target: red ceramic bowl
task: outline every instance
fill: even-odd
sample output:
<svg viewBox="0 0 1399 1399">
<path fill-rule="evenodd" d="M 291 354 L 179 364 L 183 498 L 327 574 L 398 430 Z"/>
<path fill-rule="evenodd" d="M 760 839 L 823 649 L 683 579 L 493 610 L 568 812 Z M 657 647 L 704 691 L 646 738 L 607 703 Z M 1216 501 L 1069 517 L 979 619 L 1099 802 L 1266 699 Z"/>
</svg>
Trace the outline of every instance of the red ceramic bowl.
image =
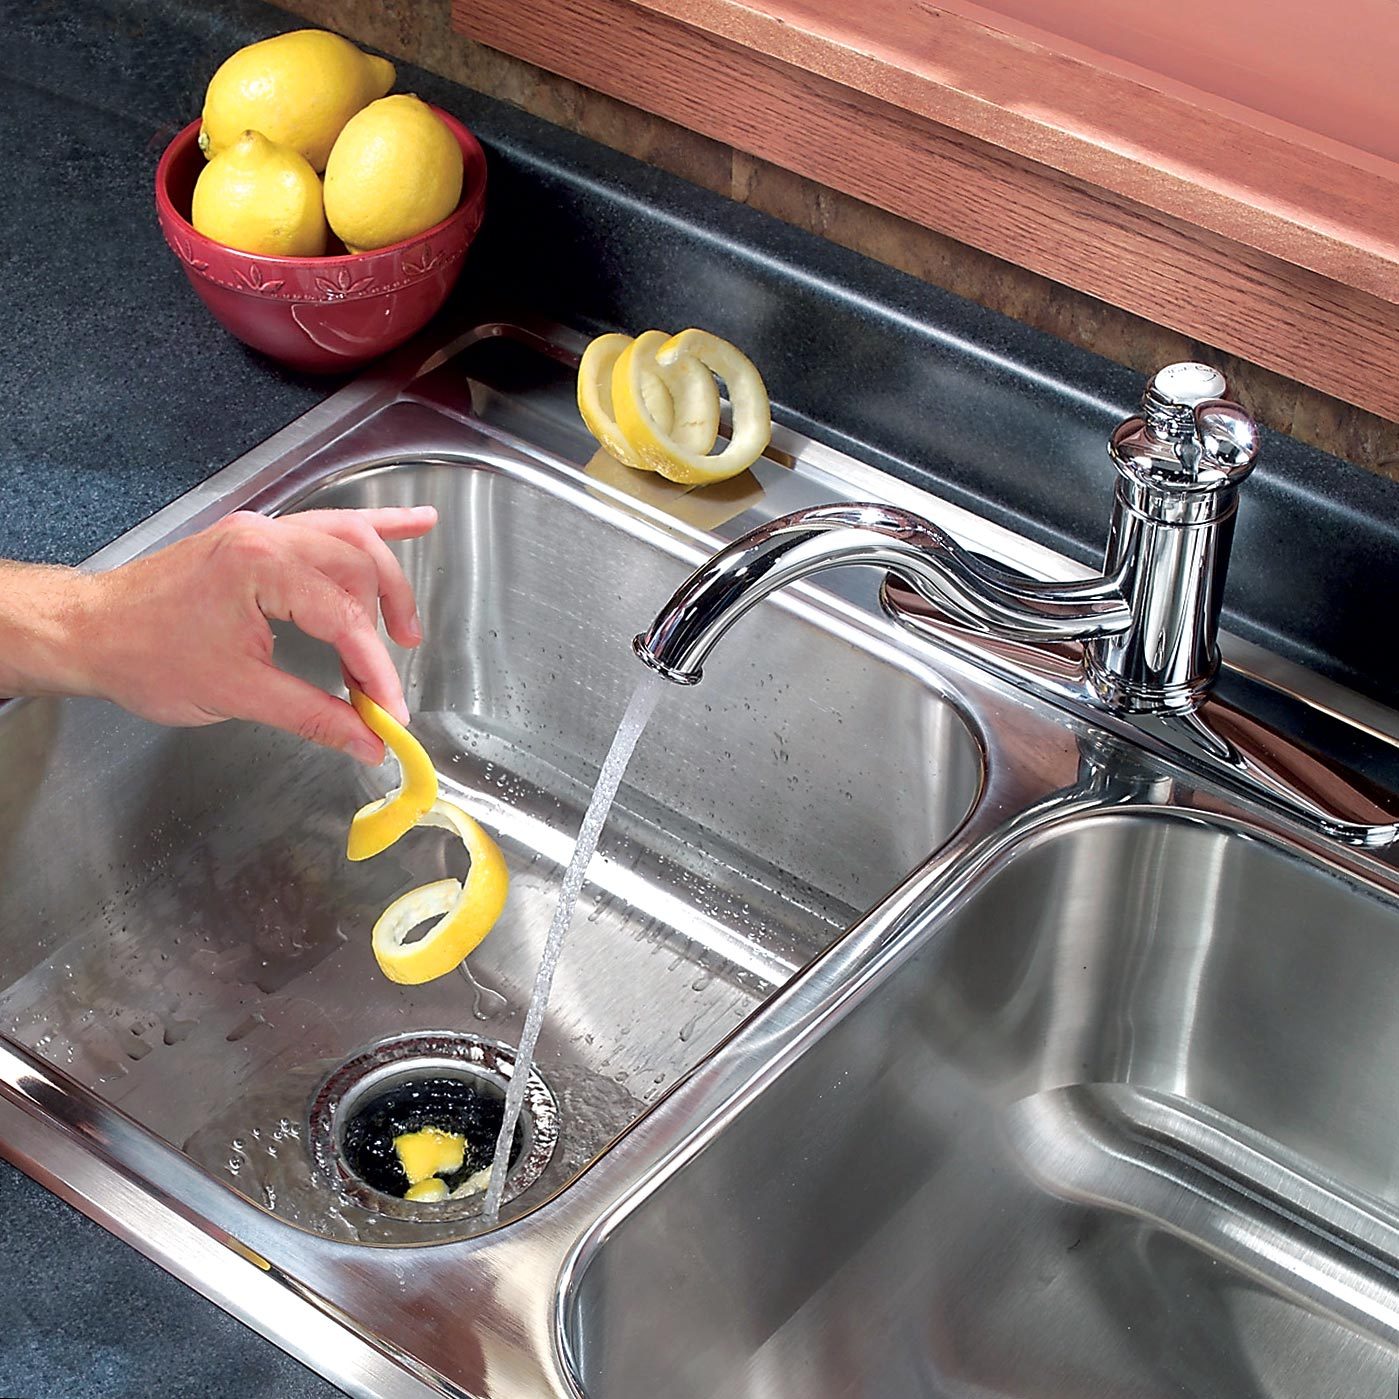
<svg viewBox="0 0 1399 1399">
<path fill-rule="evenodd" d="M 461 271 L 463 256 L 480 228 L 485 203 L 486 169 L 483 149 L 466 127 L 442 110 L 434 108 L 461 146 L 464 160 L 463 196 L 456 210 L 445 220 L 413 238 L 373 251 L 313 258 L 260 256 L 239 252 L 198 233 L 189 221 L 194 184 L 205 162 L 197 143 L 200 121 L 191 122 L 171 142 L 159 162 L 155 179 L 157 212 L 165 240 L 180 261 L 192 286 L 219 322 L 243 342 L 292 367 L 311 372 L 348 371 L 401 344 L 422 328 L 441 306 Z"/>
</svg>

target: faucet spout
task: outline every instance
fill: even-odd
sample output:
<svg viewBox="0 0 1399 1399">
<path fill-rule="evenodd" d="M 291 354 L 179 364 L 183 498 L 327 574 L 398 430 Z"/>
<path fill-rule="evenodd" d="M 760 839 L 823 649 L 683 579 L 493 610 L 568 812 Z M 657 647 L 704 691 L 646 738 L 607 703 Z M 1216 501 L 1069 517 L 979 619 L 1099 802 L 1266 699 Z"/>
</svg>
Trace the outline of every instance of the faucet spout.
<svg viewBox="0 0 1399 1399">
<path fill-rule="evenodd" d="M 921 596 L 967 626 L 1013 639 L 1044 642 L 1083 641 L 1119 635 L 1131 627 L 1132 613 L 1118 581 L 1107 577 L 1065 583 L 1022 579 L 963 548 L 941 529 L 913 513 L 880 504 L 832 504 L 802 510 L 769 522 L 720 550 L 674 593 L 647 631 L 637 636 L 632 646 L 641 660 L 677 684 L 696 684 L 709 651 L 739 618 L 773 592 L 800 579 L 843 565 L 866 564 L 896 575 Z"/>
</svg>

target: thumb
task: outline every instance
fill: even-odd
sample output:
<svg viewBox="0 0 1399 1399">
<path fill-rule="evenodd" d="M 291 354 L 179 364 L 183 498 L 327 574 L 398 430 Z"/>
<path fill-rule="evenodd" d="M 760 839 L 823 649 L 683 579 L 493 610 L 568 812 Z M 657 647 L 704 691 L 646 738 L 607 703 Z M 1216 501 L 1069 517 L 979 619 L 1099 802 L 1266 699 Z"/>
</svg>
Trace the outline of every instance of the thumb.
<svg viewBox="0 0 1399 1399">
<path fill-rule="evenodd" d="M 321 746 L 346 753 L 364 763 L 376 766 L 384 757 L 383 743 L 364 723 L 349 703 L 271 665 L 262 666 L 231 716 L 271 725 Z"/>
</svg>

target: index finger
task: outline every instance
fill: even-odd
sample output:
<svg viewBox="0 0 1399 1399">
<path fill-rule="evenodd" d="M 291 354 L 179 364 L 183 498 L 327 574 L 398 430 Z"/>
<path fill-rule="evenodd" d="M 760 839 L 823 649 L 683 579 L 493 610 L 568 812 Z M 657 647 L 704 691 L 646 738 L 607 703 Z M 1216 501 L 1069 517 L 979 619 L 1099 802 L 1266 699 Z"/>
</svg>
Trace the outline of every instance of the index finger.
<svg viewBox="0 0 1399 1399">
<path fill-rule="evenodd" d="M 264 590 L 258 601 L 263 614 L 291 622 L 308 635 L 331 645 L 337 651 L 344 670 L 362 691 L 402 722 L 407 722 L 408 715 L 400 679 L 372 618 L 355 598 L 319 571 L 304 565 L 285 572 Z"/>
<path fill-rule="evenodd" d="M 286 518 L 320 528 L 333 527 L 336 518 L 353 517 L 370 525 L 384 541 L 397 541 L 422 537 L 437 524 L 438 514 L 434 506 L 414 506 L 409 507 L 370 507 L 336 510 L 315 510 L 299 512 Z"/>
</svg>

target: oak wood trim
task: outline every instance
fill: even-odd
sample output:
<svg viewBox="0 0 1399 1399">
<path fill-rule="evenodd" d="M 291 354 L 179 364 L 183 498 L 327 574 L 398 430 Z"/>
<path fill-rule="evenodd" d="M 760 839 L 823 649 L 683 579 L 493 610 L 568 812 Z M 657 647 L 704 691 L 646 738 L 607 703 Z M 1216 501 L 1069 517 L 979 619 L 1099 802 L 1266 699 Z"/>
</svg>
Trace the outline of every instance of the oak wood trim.
<svg viewBox="0 0 1399 1399">
<path fill-rule="evenodd" d="M 846 86 L 1155 209 L 1388 300 L 1399 301 L 1399 166 L 1270 122 L 1199 93 L 1168 90 L 1095 59 L 1037 42 L 1019 29 L 997 29 L 957 11 L 960 0 L 912 4 L 907 0 L 868 0 L 837 8 L 828 0 L 633 0 L 633 4 Z"/>
<path fill-rule="evenodd" d="M 722 0 L 462 0 L 453 0 L 454 24 L 470 37 L 876 205 L 1385 416 L 1399 419 L 1399 393 L 1393 369 L 1399 338 L 1399 251 L 1380 235 L 1389 204 L 1338 204 L 1331 220 L 1308 222 L 1278 201 L 1260 209 L 1175 169 L 1161 169 L 1078 134 L 1072 141 L 1052 140 L 1019 120 L 990 121 L 988 96 L 899 68 L 887 54 L 828 73 L 814 70 L 815 40 L 792 25 L 771 29 L 772 15 Z M 1043 81 L 1075 82 L 1054 55 L 1026 58 L 1046 65 Z M 1262 150 L 1276 137 L 1254 132 Z M 1381 178 L 1357 167 L 1356 181 Z M 800 0 L 782 0 L 790 13 Z"/>
</svg>

